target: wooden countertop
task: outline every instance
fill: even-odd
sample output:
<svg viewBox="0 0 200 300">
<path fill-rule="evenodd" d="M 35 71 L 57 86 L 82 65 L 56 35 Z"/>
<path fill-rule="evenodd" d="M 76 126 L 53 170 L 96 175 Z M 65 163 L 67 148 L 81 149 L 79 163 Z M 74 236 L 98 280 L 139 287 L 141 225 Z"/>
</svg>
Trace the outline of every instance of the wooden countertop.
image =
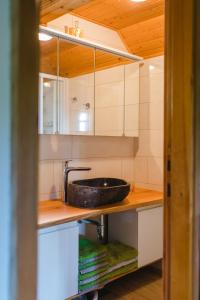
<svg viewBox="0 0 200 300">
<path fill-rule="evenodd" d="M 86 209 L 73 207 L 69 205 L 64 205 L 62 201 L 58 199 L 47 201 L 40 201 L 38 207 L 38 227 L 43 228 L 78 220 L 83 219 L 94 217 L 103 214 L 108 214 L 130 210 L 153 205 L 162 204 L 163 200 L 163 193 L 144 189 L 137 189 L 133 192 L 130 192 L 128 196 L 121 202 L 115 204 L 103 206 L 93 209 Z"/>
</svg>

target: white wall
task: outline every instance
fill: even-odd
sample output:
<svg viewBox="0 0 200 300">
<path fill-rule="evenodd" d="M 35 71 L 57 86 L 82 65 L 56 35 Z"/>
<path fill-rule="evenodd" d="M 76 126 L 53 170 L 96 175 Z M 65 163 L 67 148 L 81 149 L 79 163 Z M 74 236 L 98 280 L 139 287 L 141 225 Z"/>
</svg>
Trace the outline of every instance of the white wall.
<svg viewBox="0 0 200 300">
<path fill-rule="evenodd" d="M 48 27 L 64 32 L 64 28 L 65 26 L 74 27 L 75 21 L 79 21 L 79 26 L 84 33 L 84 38 L 94 42 L 103 44 L 123 51 L 127 51 L 127 50 L 122 41 L 120 37 L 116 31 L 110 29 L 100 25 L 90 22 L 78 17 L 74 16 L 70 14 L 66 14 L 56 19 L 55 19 L 47 24 Z"/>
<path fill-rule="evenodd" d="M 161 57 L 153 58 L 145 61 L 144 64 L 140 69 L 140 102 L 139 125 L 139 138 L 134 145 L 134 181 L 139 186 L 160 190 L 163 190 L 163 155 L 164 133 L 164 59 L 162 55 Z"/>
<path fill-rule="evenodd" d="M 164 60 L 162 56 L 145 61 L 140 70 L 140 101 L 139 124 L 139 138 L 78 136 L 40 136 L 40 143 L 39 182 L 39 199 L 44 200 L 61 196 L 63 188 L 63 163 L 65 159 L 73 159 L 71 165 L 92 167 L 92 171 L 79 173 L 77 172 L 69 176 L 71 180 L 80 178 L 102 176 L 121 177 L 138 186 L 146 187 L 152 189 L 159 190 L 163 190 L 163 122 L 164 98 L 163 94 L 164 78 Z"/>
</svg>

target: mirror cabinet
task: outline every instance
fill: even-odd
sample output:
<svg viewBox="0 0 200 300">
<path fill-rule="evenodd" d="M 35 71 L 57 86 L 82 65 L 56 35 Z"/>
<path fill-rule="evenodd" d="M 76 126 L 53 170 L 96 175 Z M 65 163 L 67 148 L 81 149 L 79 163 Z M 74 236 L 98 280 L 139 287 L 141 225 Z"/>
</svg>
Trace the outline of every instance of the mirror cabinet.
<svg viewBox="0 0 200 300">
<path fill-rule="evenodd" d="M 48 41 L 40 41 L 40 63 L 39 86 L 39 134 L 46 134 L 90 135 L 105 136 L 138 136 L 139 98 L 139 62 L 135 62 L 129 58 L 114 54 L 94 47 L 90 47 L 57 37 L 52 36 Z"/>
</svg>

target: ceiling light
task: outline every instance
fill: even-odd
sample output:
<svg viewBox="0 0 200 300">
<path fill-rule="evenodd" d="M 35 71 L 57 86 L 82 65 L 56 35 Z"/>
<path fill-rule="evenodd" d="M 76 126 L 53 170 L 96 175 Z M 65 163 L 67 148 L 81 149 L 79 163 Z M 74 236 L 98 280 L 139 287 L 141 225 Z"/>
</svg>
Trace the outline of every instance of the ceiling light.
<svg viewBox="0 0 200 300">
<path fill-rule="evenodd" d="M 39 36 L 39 40 L 42 41 L 48 41 L 52 39 L 52 36 L 48 35 L 49 34 L 41 33 L 40 31 Z"/>
</svg>

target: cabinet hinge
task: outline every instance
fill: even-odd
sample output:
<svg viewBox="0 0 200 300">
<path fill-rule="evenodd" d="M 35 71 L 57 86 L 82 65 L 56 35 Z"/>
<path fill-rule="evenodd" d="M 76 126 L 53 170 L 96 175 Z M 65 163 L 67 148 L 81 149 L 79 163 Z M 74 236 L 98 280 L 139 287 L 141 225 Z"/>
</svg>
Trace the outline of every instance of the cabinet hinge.
<svg viewBox="0 0 200 300">
<path fill-rule="evenodd" d="M 167 171 L 170 172 L 171 170 L 171 160 L 169 158 L 167 161 Z"/>
<path fill-rule="evenodd" d="M 171 184 L 169 182 L 167 185 L 167 197 L 171 197 Z"/>
</svg>

